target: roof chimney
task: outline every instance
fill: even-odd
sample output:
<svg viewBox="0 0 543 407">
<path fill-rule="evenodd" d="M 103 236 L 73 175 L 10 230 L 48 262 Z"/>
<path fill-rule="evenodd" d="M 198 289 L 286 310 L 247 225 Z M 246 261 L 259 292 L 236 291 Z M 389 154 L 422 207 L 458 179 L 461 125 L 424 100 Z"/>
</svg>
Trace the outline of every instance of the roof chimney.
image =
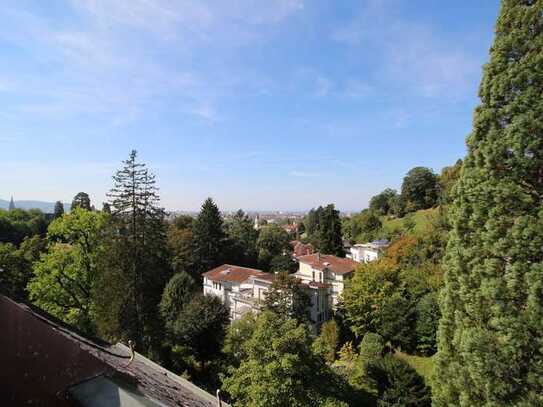
<svg viewBox="0 0 543 407">
<path fill-rule="evenodd" d="M 317 252 L 317 261 L 320 262 L 320 252 Z"/>
</svg>

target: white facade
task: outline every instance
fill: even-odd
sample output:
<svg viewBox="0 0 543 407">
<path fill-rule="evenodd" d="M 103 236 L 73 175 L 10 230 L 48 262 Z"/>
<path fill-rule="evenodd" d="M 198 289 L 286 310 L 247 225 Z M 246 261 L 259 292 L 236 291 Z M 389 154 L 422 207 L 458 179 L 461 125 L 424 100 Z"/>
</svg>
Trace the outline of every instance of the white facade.
<svg viewBox="0 0 543 407">
<path fill-rule="evenodd" d="M 214 295 L 220 298 L 223 303 L 229 310 L 231 320 L 236 320 L 241 318 L 246 312 L 259 313 L 262 302 L 265 298 L 267 292 L 271 286 L 274 276 L 267 273 L 257 271 L 252 275 L 244 275 L 240 279 L 241 275 L 237 272 L 236 267 L 233 266 L 211 275 L 211 271 L 204 274 L 203 287 L 203 291 L 204 295 Z M 312 329 L 316 334 L 321 324 L 329 318 L 330 314 L 329 310 L 330 308 L 327 290 L 325 284 L 318 283 L 318 280 L 308 280 L 304 282 L 311 301 L 310 317 L 313 322 Z M 229 281 L 225 281 L 228 277 Z M 296 273 L 294 276 L 298 277 Z"/>
<path fill-rule="evenodd" d="M 339 298 L 345 287 L 345 283 L 352 275 L 352 273 L 336 273 L 330 268 L 325 267 L 322 269 L 312 266 L 311 264 L 300 261 L 299 271 L 293 275 L 299 278 L 305 283 L 316 282 L 325 284 L 327 287 L 329 307 L 333 308 L 337 305 Z"/>
<path fill-rule="evenodd" d="M 264 298 L 264 292 L 269 287 L 261 286 L 259 288 L 259 283 L 255 283 L 249 279 L 243 282 L 229 281 L 217 281 L 204 276 L 203 291 L 204 295 L 214 295 L 220 298 L 224 305 L 229 309 L 231 320 L 239 319 L 244 314 L 249 311 L 258 312 L 258 305 L 256 300 L 260 300 Z M 253 295 L 256 291 L 257 296 Z"/>
<path fill-rule="evenodd" d="M 350 255 L 347 256 L 357 262 L 362 263 L 366 263 L 378 260 L 382 253 L 385 248 L 388 247 L 389 241 L 383 240 L 364 244 L 356 244 L 350 248 Z"/>
</svg>

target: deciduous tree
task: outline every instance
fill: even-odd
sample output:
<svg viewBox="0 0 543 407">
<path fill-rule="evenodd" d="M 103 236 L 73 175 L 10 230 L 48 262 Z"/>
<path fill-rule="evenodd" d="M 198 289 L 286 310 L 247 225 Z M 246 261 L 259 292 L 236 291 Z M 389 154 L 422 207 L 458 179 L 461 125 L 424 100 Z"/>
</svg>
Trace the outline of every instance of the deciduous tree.
<svg viewBox="0 0 543 407">
<path fill-rule="evenodd" d="M 338 405 L 335 397 L 331 393 L 335 385 L 323 360 L 311 351 L 311 337 L 305 324 L 298 324 L 295 320 L 269 312 L 263 312 L 257 319 L 254 331 L 249 340 L 245 342 L 244 347 L 246 354 L 238 368 L 231 369 L 230 374 L 223 382 L 223 387 L 234 399 L 233 405 L 247 407 L 279 407 L 290 406 L 294 407 L 321 406 L 327 398 L 328 405 Z"/>
<path fill-rule="evenodd" d="M 260 267 L 265 270 L 269 270 L 271 261 L 274 256 L 281 255 L 285 253 L 289 248 L 289 238 L 287 232 L 279 226 L 272 224 L 261 228 L 257 242 L 258 256 L 258 262 Z"/>
<path fill-rule="evenodd" d="M 47 237 L 51 243 L 48 250 L 34 266 L 34 275 L 28 285 L 29 297 L 35 304 L 63 320 L 76 326 L 87 333 L 95 333 L 95 305 L 93 293 L 98 271 L 98 259 L 103 254 L 102 233 L 105 226 L 105 218 L 101 213 L 93 212 L 76 207 L 73 211 L 55 220 L 50 224 Z"/>
<path fill-rule="evenodd" d="M 406 211 L 411 212 L 432 207 L 437 203 L 439 187 L 438 186 L 438 178 L 431 169 L 423 167 L 415 167 L 409 171 L 403 180 L 401 194 L 405 204 Z"/>
<path fill-rule="evenodd" d="M 229 312 L 218 297 L 212 295 L 208 296 L 199 294 L 194 296 L 190 302 L 184 306 L 173 325 L 173 332 L 175 340 L 182 345 L 188 346 L 199 361 L 203 363 L 218 355 L 221 350 L 225 334 L 226 328 L 229 322 Z"/>
<path fill-rule="evenodd" d="M 370 199 L 369 209 L 381 215 L 386 215 L 391 213 L 394 200 L 396 199 L 398 195 L 396 190 L 388 188 L 383 191 Z"/>
</svg>

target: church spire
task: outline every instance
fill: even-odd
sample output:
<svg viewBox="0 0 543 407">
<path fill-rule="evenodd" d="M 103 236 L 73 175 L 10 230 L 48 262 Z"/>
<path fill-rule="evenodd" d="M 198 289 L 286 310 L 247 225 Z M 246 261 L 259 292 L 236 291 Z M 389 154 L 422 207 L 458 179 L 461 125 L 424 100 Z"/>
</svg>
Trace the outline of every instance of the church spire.
<svg viewBox="0 0 543 407">
<path fill-rule="evenodd" d="M 10 201 L 9 205 L 9 209 L 10 211 L 15 209 L 16 208 L 14 202 L 13 197 L 12 195 Z"/>
</svg>

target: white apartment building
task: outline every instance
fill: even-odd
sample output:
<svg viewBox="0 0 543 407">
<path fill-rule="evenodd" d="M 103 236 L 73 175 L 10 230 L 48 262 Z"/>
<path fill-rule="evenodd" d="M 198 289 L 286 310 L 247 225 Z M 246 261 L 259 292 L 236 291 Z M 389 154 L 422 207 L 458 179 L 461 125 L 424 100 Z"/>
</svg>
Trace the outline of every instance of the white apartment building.
<svg viewBox="0 0 543 407">
<path fill-rule="evenodd" d="M 366 263 L 377 260 L 382 254 L 384 250 L 389 244 L 388 240 L 378 240 L 369 243 L 361 244 L 357 244 L 353 245 L 350 249 L 350 254 L 347 254 L 347 257 L 359 263 Z"/>
<path fill-rule="evenodd" d="M 260 270 L 225 264 L 203 274 L 203 291 L 205 295 L 213 295 L 218 296 L 229 310 L 231 320 L 239 319 L 247 312 L 259 313 L 261 303 L 274 280 L 276 274 L 266 273 Z M 317 333 L 322 323 L 330 317 L 329 309 L 328 286 L 322 282 L 314 281 L 303 281 L 311 301 L 310 317 L 313 322 L 312 327 L 313 332 Z"/>
<path fill-rule="evenodd" d="M 359 264 L 353 260 L 348 258 L 342 258 L 331 255 L 325 255 L 318 253 L 298 257 L 300 267 L 298 271 L 293 275 L 299 278 L 304 282 L 308 284 L 315 283 L 323 284 L 327 291 L 328 303 L 328 308 L 327 315 L 337 305 L 339 298 L 345 287 L 345 282 L 352 277 L 354 271 Z"/>
</svg>

